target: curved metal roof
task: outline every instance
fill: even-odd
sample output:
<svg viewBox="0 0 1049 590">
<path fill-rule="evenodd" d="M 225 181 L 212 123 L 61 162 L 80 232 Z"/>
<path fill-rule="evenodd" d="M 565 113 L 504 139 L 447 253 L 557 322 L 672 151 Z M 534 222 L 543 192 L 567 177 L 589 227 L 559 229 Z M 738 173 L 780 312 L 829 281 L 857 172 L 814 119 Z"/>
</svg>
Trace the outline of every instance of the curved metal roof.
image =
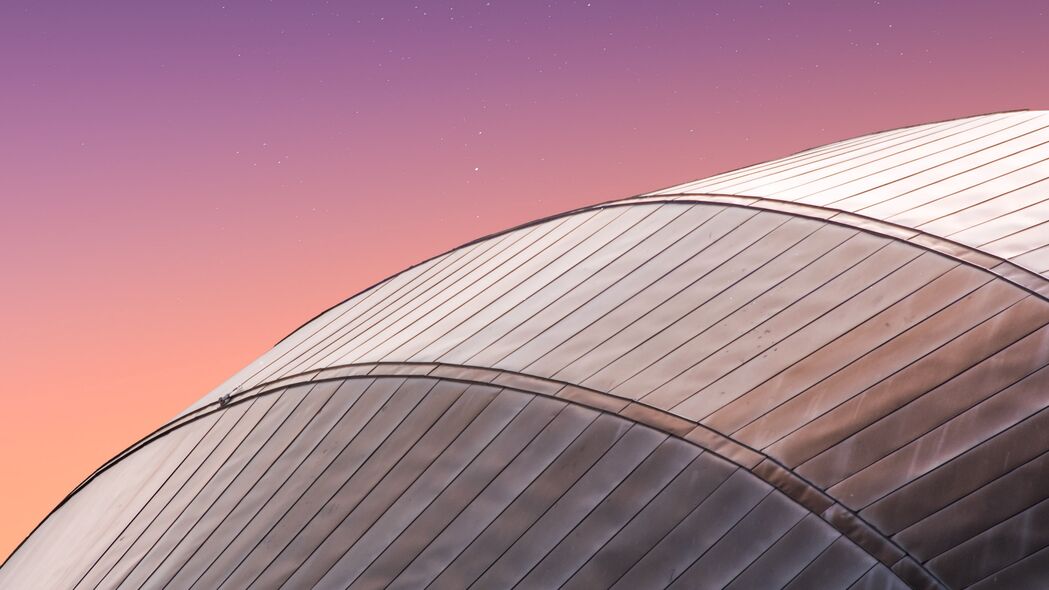
<svg viewBox="0 0 1049 590">
<path fill-rule="evenodd" d="M 722 194 L 774 199 L 846 211 L 912 228 L 977 248 L 1043 274 L 1049 272 L 1049 111 L 1019 111 L 978 116 L 882 132 L 813 149 L 785 158 L 657 191 L 648 196 Z"/>
<path fill-rule="evenodd" d="M 478 240 L 404 271 L 319 315 L 166 426 L 106 465 L 67 499 L 0 569 L 0 581 L 47 579 L 57 587 L 117 587 L 167 582 L 173 587 L 303 586 L 533 586 L 878 588 L 885 587 L 1014 588 L 1040 583 L 1049 567 L 1049 535 L 1036 526 L 1048 508 L 1049 307 L 1038 194 L 1049 173 L 1044 113 L 988 115 L 870 135 L 656 193 L 573 211 Z M 533 411 L 547 412 L 501 445 L 516 420 Z M 485 431 L 468 454 L 458 446 L 473 428 Z M 659 502 L 679 480 L 683 499 Z M 654 475 L 626 484 L 650 462 Z M 680 459 L 655 459 L 668 444 Z"/>
</svg>

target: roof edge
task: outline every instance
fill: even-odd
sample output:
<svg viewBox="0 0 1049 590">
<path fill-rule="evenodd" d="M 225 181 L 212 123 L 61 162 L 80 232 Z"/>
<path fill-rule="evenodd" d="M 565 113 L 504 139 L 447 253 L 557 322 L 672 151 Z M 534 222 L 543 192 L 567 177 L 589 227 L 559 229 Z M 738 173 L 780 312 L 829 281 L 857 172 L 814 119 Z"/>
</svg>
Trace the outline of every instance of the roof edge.
<svg viewBox="0 0 1049 590">
<path fill-rule="evenodd" d="M 798 156 L 804 153 L 848 141 L 859 140 L 881 134 L 930 125 L 934 125 L 996 115 L 1036 111 L 1041 109 L 1018 108 L 987 112 L 948 118 L 882 129 L 857 135 L 851 136 L 812 146 L 769 159 L 751 163 L 734 168 L 724 170 L 705 176 L 679 182 L 629 197 L 634 198 L 646 196 L 655 197 L 662 196 L 661 192 L 677 187 L 758 166 Z"/>
<path fill-rule="evenodd" d="M 654 429 L 697 446 L 743 469 L 773 487 L 824 521 L 913 587 L 930 588 L 944 587 L 943 583 L 916 558 L 853 510 L 845 506 L 811 482 L 765 453 L 703 424 L 644 403 L 571 383 L 513 371 L 466 365 L 411 362 L 377 362 L 344 365 L 302 372 L 263 383 L 175 418 L 104 463 L 71 491 L 19 544 L 0 566 L 4 566 L 36 531 L 77 493 L 110 468 L 147 445 L 193 422 L 236 405 L 298 385 L 341 380 L 386 377 L 435 379 L 499 387 L 522 393 L 552 398 L 616 416 Z"/>
</svg>

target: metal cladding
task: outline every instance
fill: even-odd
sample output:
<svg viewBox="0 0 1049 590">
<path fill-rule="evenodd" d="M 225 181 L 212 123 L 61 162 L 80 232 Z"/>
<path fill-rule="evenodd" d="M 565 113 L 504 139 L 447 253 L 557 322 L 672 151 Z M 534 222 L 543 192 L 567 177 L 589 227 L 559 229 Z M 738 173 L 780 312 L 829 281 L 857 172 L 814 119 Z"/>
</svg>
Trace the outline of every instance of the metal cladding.
<svg viewBox="0 0 1049 590">
<path fill-rule="evenodd" d="M 895 588 L 1044 588 L 1049 586 L 1049 193 L 1049 112 L 1015 112 L 974 117 L 869 135 L 649 194 L 566 213 L 478 240 L 406 270 L 317 316 L 191 408 L 99 469 L 48 517 L 0 569 L 0 586 L 15 588 L 376 588 Z"/>
</svg>

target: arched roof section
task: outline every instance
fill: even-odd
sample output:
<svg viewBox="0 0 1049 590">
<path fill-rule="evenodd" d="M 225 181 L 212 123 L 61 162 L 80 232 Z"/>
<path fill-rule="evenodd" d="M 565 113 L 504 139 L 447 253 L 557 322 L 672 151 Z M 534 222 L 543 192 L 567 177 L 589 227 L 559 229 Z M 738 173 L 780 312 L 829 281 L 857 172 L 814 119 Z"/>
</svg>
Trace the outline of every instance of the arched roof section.
<svg viewBox="0 0 1049 590">
<path fill-rule="evenodd" d="M 978 116 L 881 132 L 808 150 L 791 156 L 656 191 L 645 196 L 720 194 L 769 199 L 833 208 L 899 225 L 975 248 L 1041 274 L 1049 273 L 1049 114 L 1045 111 L 1017 111 Z"/>
<path fill-rule="evenodd" d="M 981 578 L 951 580 L 959 556 L 991 550 L 969 537 L 979 531 L 989 543 L 1001 540 L 987 531 L 996 526 L 1013 527 L 1001 512 L 968 522 L 951 517 L 971 494 L 979 494 L 1049 448 L 1024 436 L 1039 421 L 1049 386 L 1049 304 L 1038 289 L 1044 279 L 1028 272 L 1026 282 L 1000 272 L 1003 262 L 965 247 L 952 249 L 886 229 L 893 226 L 833 218 L 829 209 L 769 208 L 766 203 L 684 198 L 638 199 L 576 211 L 476 242 L 424 263 L 326 312 L 283 342 L 221 390 L 226 396 L 309 372 L 347 366 L 397 364 L 469 367 L 556 381 L 622 399 L 636 412 L 657 412 L 667 424 L 690 423 L 732 444 L 719 448 L 748 449 L 786 475 L 871 526 L 874 535 L 904 549 L 892 562 L 915 546 L 921 567 L 958 588 Z M 1005 448 L 1012 464 L 991 468 L 978 462 Z M 973 479 L 958 489 L 938 485 L 963 473 Z M 1012 509 L 1034 510 L 1028 498 Z M 942 531 L 964 523 L 968 528 L 947 534 Z"/>
</svg>

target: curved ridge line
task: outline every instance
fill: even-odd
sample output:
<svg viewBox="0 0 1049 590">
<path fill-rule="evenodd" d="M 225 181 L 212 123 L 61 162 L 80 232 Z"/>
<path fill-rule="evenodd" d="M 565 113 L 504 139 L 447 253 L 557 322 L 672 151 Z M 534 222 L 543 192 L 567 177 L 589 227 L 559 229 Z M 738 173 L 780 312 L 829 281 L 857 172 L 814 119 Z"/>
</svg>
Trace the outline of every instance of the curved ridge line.
<svg viewBox="0 0 1049 590">
<path fill-rule="evenodd" d="M 660 204 L 684 203 L 709 204 L 755 209 L 810 219 L 853 229 L 888 239 L 905 242 L 930 252 L 942 255 L 967 265 L 990 273 L 1044 300 L 1049 301 L 1049 278 L 1010 260 L 976 247 L 964 244 L 936 234 L 872 217 L 839 209 L 757 196 L 713 193 L 681 193 L 654 197 L 638 197 L 601 205 L 602 206 L 643 204 L 647 203 Z"/>
<path fill-rule="evenodd" d="M 920 588 L 947 587 L 916 558 L 850 508 L 845 506 L 811 482 L 765 453 L 703 424 L 644 403 L 572 383 L 514 371 L 475 366 L 424 362 L 375 362 L 342 365 L 307 371 L 265 382 L 210 403 L 188 414 L 178 416 L 104 463 L 68 494 L 12 552 L 1 568 L 46 521 L 77 493 L 110 468 L 145 446 L 182 427 L 229 407 L 297 385 L 327 381 L 383 377 L 414 378 L 431 378 L 498 387 L 522 393 L 553 398 L 617 416 L 635 423 L 644 425 L 697 446 L 749 472 L 820 518 L 906 582 Z M 899 572 L 894 566 L 908 562 L 909 572 Z"/>
<path fill-rule="evenodd" d="M 409 266 L 341 300 L 318 313 L 294 329 L 274 344 L 278 345 L 323 315 L 411 270 L 462 249 L 509 233 L 588 211 L 623 206 L 682 203 L 709 204 L 752 208 L 817 220 L 912 244 L 927 251 L 938 253 L 993 274 L 1049 302 L 1049 278 L 1009 260 L 977 248 L 920 230 L 871 217 L 838 209 L 756 196 L 712 193 L 680 193 L 649 196 L 639 195 L 602 202 L 569 210 L 510 227 L 469 241 Z M 994 260 L 995 266 L 986 265 L 937 248 L 936 243 L 948 244 L 953 249 L 977 258 L 981 257 Z M 918 236 L 926 236 L 933 244 L 912 241 Z M 847 222 L 847 218 L 862 219 L 864 226 Z M 996 270 L 1000 265 L 1012 272 L 1008 275 Z M 909 239 L 899 236 L 899 232 L 916 234 Z M 829 216 L 819 215 L 815 212 L 833 213 Z M 773 205 L 760 207 L 759 202 Z M 805 210 L 813 212 L 806 215 Z"/>
<path fill-rule="evenodd" d="M 811 151 L 855 140 L 859 140 L 896 131 L 943 124 L 952 122 L 991 116 L 1028 112 L 1032 110 L 1028 108 L 1011 109 L 966 115 L 939 120 L 916 123 L 874 131 L 831 141 L 827 143 L 812 146 L 777 157 L 717 172 L 710 175 L 681 182 L 636 195 L 630 198 L 651 197 L 658 197 L 663 195 L 662 191 L 668 190 L 681 186 L 707 180 L 711 180 L 717 177 L 748 169 L 789 159 Z M 1041 109 L 1033 109 L 1037 111 Z"/>
</svg>

